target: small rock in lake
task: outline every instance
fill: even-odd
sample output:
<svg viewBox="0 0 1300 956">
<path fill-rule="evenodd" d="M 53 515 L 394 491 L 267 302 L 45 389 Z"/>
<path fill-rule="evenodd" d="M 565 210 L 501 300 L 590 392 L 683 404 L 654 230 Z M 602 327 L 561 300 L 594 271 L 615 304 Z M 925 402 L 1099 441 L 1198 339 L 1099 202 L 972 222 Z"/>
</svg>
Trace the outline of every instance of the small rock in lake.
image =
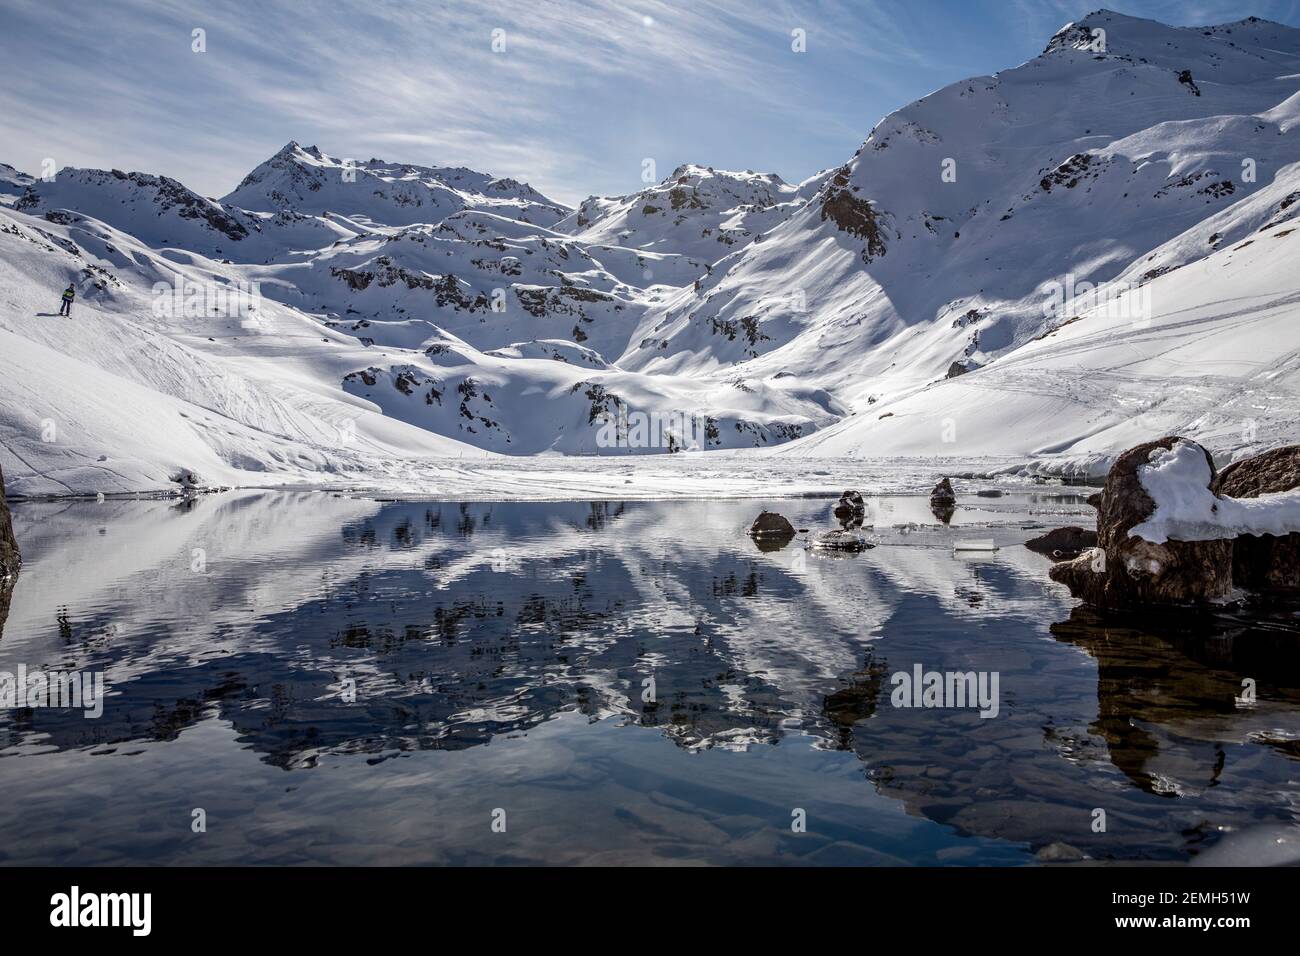
<svg viewBox="0 0 1300 956">
<path fill-rule="evenodd" d="M 782 549 L 794 538 L 796 533 L 792 524 L 783 516 L 778 513 L 763 511 L 754 521 L 748 533 L 762 551 L 776 551 Z"/>
<path fill-rule="evenodd" d="M 1098 538 L 1096 531 L 1075 526 L 1059 527 L 1026 542 L 1025 547 L 1033 551 L 1050 556 L 1055 560 L 1065 560 L 1077 557 L 1084 551 L 1097 546 Z"/>
<path fill-rule="evenodd" d="M 812 540 L 813 547 L 850 552 L 859 552 L 874 547 L 863 535 L 849 530 L 834 530 L 818 533 Z"/>
</svg>

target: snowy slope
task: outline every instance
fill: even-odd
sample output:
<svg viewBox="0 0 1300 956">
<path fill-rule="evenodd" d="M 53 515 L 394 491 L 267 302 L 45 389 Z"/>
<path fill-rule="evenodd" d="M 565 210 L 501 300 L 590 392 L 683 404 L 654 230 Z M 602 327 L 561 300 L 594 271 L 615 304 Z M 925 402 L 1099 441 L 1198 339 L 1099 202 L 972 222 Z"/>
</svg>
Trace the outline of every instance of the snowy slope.
<svg viewBox="0 0 1300 956">
<path fill-rule="evenodd" d="M 1274 446 L 1300 442 L 1300 229 L 1298 204 L 1281 211 L 1282 197 L 1300 189 L 1300 164 L 1288 168 L 1277 184 L 1240 212 L 1243 220 L 1254 221 L 1262 204 L 1279 219 L 1199 260 L 1150 281 L 1151 317 L 1137 320 L 1099 305 L 980 371 L 932 384 L 896 401 L 883 402 L 816 435 L 776 450 L 794 456 L 857 456 L 920 453 L 961 456 L 973 450 L 1036 459 L 1033 469 L 1043 474 L 1103 475 L 1113 454 L 1157 435 L 1178 434 L 1197 440 L 1226 460 Z M 1186 245 L 1198 245 L 1210 223 L 1173 242 L 1157 255 L 1173 257 Z M 1239 230 L 1223 222 L 1218 227 L 1235 233 Z"/>
<path fill-rule="evenodd" d="M 1113 281 L 1151 251 L 1269 184 L 1282 166 L 1300 157 L 1290 117 L 1300 81 L 1300 31 L 1258 21 L 1205 30 L 1179 29 L 1103 11 L 1061 31 L 1044 54 L 1015 69 L 951 85 L 883 119 L 855 156 L 787 221 L 717 265 L 698 293 L 688 288 L 649 314 L 619 364 L 652 372 L 702 374 L 737 364 L 755 378 L 794 373 L 831 390 L 857 408 L 943 377 L 955 362 L 967 369 L 984 365 L 1024 345 L 1051 325 L 1045 284 Z M 1105 30 L 1106 53 L 1081 48 L 1096 30 Z M 1255 181 L 1244 179 L 1242 160 L 1254 159 Z M 1211 253 L 1209 243 L 1191 256 Z"/>
</svg>

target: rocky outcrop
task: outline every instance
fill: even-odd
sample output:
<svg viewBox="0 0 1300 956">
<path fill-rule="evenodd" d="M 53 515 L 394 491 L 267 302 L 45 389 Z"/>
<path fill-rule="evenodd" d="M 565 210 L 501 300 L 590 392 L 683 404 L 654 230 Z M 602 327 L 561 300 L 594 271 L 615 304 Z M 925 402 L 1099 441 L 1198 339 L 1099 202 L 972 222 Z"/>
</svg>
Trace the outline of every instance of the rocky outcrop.
<svg viewBox="0 0 1300 956">
<path fill-rule="evenodd" d="M 1114 608 L 1213 601 L 1226 597 L 1232 589 L 1232 540 L 1221 540 L 1152 542 L 1129 534 L 1130 530 L 1148 519 L 1157 507 L 1140 481 L 1139 468 L 1149 463 L 1153 451 L 1171 449 L 1177 441 L 1188 441 L 1171 436 L 1137 446 L 1120 455 L 1108 474 L 1098 513 L 1097 546 L 1072 560 L 1055 564 L 1049 571 L 1050 578 L 1069 587 L 1073 595 L 1099 608 Z M 1216 472 L 1210 454 L 1194 442 L 1186 442 L 1204 453 L 1212 480 Z"/>
<path fill-rule="evenodd" d="M 885 234 L 880 224 L 878 212 L 870 201 L 853 195 L 857 188 L 851 184 L 850 171 L 847 166 L 837 170 L 823 190 L 821 202 L 821 219 L 831 221 L 841 230 L 862 240 L 864 244 L 861 254 L 864 264 L 870 264 L 873 260 L 886 254 Z"/>
<path fill-rule="evenodd" d="M 796 531 L 792 524 L 783 515 L 773 512 L 763 511 L 754 521 L 748 533 L 761 551 L 776 551 L 784 547 L 795 537 Z"/>
<path fill-rule="evenodd" d="M 1282 535 L 1241 535 L 1236 538 L 1233 549 L 1233 581 L 1237 586 L 1258 590 L 1300 591 L 1300 534 Z M 1230 464 L 1217 476 L 1211 487 L 1216 494 L 1238 499 L 1289 491 L 1300 487 L 1300 446 L 1293 445 L 1274 449 Z"/>
<path fill-rule="evenodd" d="M 1083 551 L 1096 547 L 1098 542 L 1098 536 L 1096 531 L 1074 526 L 1067 526 L 1050 531 L 1025 543 L 1025 547 L 1035 552 L 1047 555 L 1055 560 L 1072 559 L 1079 556 Z"/>
</svg>

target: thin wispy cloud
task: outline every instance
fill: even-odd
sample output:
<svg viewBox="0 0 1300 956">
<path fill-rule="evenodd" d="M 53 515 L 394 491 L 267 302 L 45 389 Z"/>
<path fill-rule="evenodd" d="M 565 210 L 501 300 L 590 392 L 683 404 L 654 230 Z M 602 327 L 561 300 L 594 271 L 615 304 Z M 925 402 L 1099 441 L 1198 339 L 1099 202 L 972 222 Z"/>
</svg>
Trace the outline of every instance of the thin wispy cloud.
<svg viewBox="0 0 1300 956">
<path fill-rule="evenodd" d="M 679 2 L 672 0 L 544 0 L 245 3 L 234 0 L 118 0 L 90 5 L 63 0 L 9 0 L 0 14 L 4 83 L 0 85 L 1 160 L 34 170 L 49 156 L 58 164 L 138 168 L 172 175 L 206 194 L 223 195 L 251 168 L 292 137 L 341 156 L 463 166 L 526 180 L 562 201 L 638 188 L 643 158 L 654 158 L 661 176 L 681 162 L 760 168 L 796 180 L 847 158 L 880 117 L 920 95 L 968 75 L 1000 69 L 1037 54 L 1055 29 L 1097 5 L 1053 0 L 990 2 L 814 0 Z M 1210 0 L 1205 15 L 1222 21 L 1256 13 L 1295 22 L 1295 0 L 1260 4 L 1261 10 Z M 1125 12 L 1181 21 L 1171 2 L 1114 5 Z M 194 29 L 206 30 L 206 53 L 191 52 Z M 790 45 L 796 28 L 806 37 L 807 52 L 797 54 Z"/>
</svg>

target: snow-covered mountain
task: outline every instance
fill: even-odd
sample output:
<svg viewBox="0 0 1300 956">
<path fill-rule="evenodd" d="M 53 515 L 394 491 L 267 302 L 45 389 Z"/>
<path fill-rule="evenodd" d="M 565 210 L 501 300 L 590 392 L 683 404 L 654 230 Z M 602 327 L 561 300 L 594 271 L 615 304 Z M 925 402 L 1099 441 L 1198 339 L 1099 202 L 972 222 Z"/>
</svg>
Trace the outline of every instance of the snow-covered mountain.
<svg viewBox="0 0 1300 956">
<path fill-rule="evenodd" d="M 291 141 L 218 200 L 157 174 L 67 168 L 44 180 L 0 166 L 0 458 L 13 493 L 136 490 L 178 481 L 279 483 L 401 474 L 416 462 L 507 453 L 630 454 L 705 449 L 764 449 L 763 456 L 1010 455 L 1052 473 L 1101 467 L 1106 456 L 1156 432 L 1188 434 L 1224 455 L 1300 437 L 1293 220 L 1300 212 L 1300 31 L 1255 19 L 1215 27 L 1179 29 L 1102 10 L 1058 31 L 1040 56 L 1005 72 L 955 83 L 883 118 L 848 162 L 793 186 L 777 176 L 687 164 L 640 192 L 564 207 L 526 184 L 465 169 L 339 159 Z M 56 317 L 59 291 L 71 282 L 79 291 L 72 320 Z"/>
<path fill-rule="evenodd" d="M 796 186 L 785 183 L 777 174 L 759 174 L 751 171 L 733 172 L 688 164 L 678 167 L 663 181 L 625 197 L 590 197 L 554 227 L 591 244 L 602 244 L 687 254 L 710 264 L 785 220 L 815 193 L 828 174 L 820 174 Z"/>
</svg>

